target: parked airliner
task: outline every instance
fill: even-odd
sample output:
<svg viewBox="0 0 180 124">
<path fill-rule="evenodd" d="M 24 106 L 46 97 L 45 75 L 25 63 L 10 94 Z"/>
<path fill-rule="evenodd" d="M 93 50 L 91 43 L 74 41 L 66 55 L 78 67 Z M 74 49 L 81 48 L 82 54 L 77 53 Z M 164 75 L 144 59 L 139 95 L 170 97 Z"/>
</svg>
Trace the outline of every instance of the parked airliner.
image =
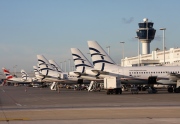
<svg viewBox="0 0 180 124">
<path fill-rule="evenodd" d="M 75 66 L 76 70 L 77 71 L 70 72 L 70 75 L 74 75 L 79 77 L 80 78 L 87 79 L 93 81 L 102 81 L 103 79 L 99 76 L 99 72 L 94 69 L 92 64 L 90 62 L 78 48 L 71 48 L 71 51 Z"/>
<path fill-rule="evenodd" d="M 169 85 L 172 86 L 168 88 L 168 92 L 180 92 L 179 88 L 177 88 L 177 83 L 180 78 L 180 66 L 151 66 L 131 67 L 123 67 L 116 65 L 114 61 L 111 58 L 104 50 L 96 41 L 88 41 L 88 44 L 91 56 L 93 62 L 94 68 L 102 72 L 108 72 L 110 76 L 111 75 L 117 75 L 117 77 L 119 76 L 122 83 L 129 84 L 160 84 Z"/>
<path fill-rule="evenodd" d="M 33 80 L 30 78 L 29 77 L 25 71 L 23 70 L 21 70 L 22 76 L 23 77 L 19 78 L 15 76 L 11 75 L 10 71 L 3 67 L 2 69 L 4 74 L 6 75 L 6 79 L 4 80 L 11 81 L 11 83 L 31 83 Z"/>
<path fill-rule="evenodd" d="M 40 74 L 44 76 L 44 79 L 53 79 L 50 81 L 59 82 L 74 83 L 82 84 L 83 83 L 88 83 L 90 82 L 79 78 L 78 77 L 73 75 L 69 75 L 69 73 L 65 72 L 60 72 L 53 68 L 52 66 L 46 58 L 42 55 L 37 55 L 38 62 Z"/>
</svg>

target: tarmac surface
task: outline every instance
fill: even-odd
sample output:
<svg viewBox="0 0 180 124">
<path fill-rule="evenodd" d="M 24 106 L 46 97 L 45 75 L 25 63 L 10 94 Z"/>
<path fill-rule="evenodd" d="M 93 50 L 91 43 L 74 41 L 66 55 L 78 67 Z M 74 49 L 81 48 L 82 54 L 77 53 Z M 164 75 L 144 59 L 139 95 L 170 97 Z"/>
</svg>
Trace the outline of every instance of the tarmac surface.
<svg viewBox="0 0 180 124">
<path fill-rule="evenodd" d="M 160 123 L 167 124 L 171 123 L 175 124 L 179 124 L 180 120 L 180 94 L 174 93 L 169 93 L 165 90 L 159 90 L 157 94 L 148 94 L 147 91 L 143 91 L 138 94 L 132 94 L 127 91 L 120 95 L 106 95 L 105 91 L 97 92 L 79 91 L 75 91 L 71 89 L 66 89 L 62 88 L 59 93 L 56 91 L 52 91 L 48 88 L 35 88 L 22 86 L 18 87 L 8 86 L 0 87 L 0 124 L 20 124 L 18 123 L 27 124 L 38 123 L 47 124 L 52 123 L 50 124 L 63 123 L 68 124 L 77 123 L 79 124 L 84 123 L 88 124 L 92 123 L 103 124 L 115 123 L 132 124 L 130 123 L 137 124 L 141 123 L 145 124 Z"/>
</svg>

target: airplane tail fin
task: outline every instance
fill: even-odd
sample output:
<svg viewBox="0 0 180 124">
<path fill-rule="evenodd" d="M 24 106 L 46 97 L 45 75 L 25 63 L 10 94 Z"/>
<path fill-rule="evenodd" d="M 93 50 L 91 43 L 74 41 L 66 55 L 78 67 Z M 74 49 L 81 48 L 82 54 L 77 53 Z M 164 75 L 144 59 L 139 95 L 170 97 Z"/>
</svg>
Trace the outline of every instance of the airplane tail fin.
<svg viewBox="0 0 180 124">
<path fill-rule="evenodd" d="M 63 71 L 59 66 L 54 60 L 49 60 L 49 62 L 54 69 L 55 70 L 59 72 L 60 73 L 64 72 Z"/>
<path fill-rule="evenodd" d="M 34 71 L 35 75 L 36 76 L 40 75 L 40 74 L 39 70 L 37 66 L 33 66 Z"/>
<path fill-rule="evenodd" d="M 10 74 L 10 71 L 3 67 L 2 69 L 4 74 L 6 75 L 6 79 L 10 79 L 14 77 Z"/>
<path fill-rule="evenodd" d="M 47 59 L 42 55 L 37 55 L 38 63 L 38 64 L 40 68 L 40 73 L 45 76 L 50 76 L 59 78 L 60 77 L 60 73 L 55 70 L 54 69 Z"/>
<path fill-rule="evenodd" d="M 37 64 L 37 68 L 36 66 L 38 72 L 39 72 L 40 75 L 42 73 L 40 67 L 38 63 Z"/>
<path fill-rule="evenodd" d="M 79 49 L 75 48 L 71 48 L 71 51 L 73 58 L 76 70 L 77 71 L 84 73 L 86 68 L 87 70 L 88 68 L 91 69 L 94 67 L 92 65 L 89 61 Z"/>
<path fill-rule="evenodd" d="M 40 76 L 40 73 L 39 70 L 37 66 L 33 66 L 33 69 L 35 74 L 35 78 L 32 78 L 32 79 L 34 82 L 37 82 L 39 78 L 40 79 L 39 81 L 42 81 L 43 78 L 45 78 L 43 77 L 43 78 L 41 78 L 42 76 Z M 40 78 L 41 78 L 41 79 Z"/>
<path fill-rule="evenodd" d="M 55 70 L 53 68 L 48 61 L 43 55 L 37 55 L 38 62 L 39 68 L 41 73 L 45 75 L 49 75 L 48 74 L 50 70 Z"/>
<path fill-rule="evenodd" d="M 103 71 L 105 67 L 107 67 L 111 65 L 116 65 L 115 63 L 111 58 L 99 44 L 95 41 L 88 41 L 88 45 L 90 52 L 94 67 L 95 68 L 100 70 Z"/>
<path fill-rule="evenodd" d="M 23 81 L 27 81 L 29 77 L 29 76 L 22 68 L 21 72 L 22 78 Z"/>
</svg>

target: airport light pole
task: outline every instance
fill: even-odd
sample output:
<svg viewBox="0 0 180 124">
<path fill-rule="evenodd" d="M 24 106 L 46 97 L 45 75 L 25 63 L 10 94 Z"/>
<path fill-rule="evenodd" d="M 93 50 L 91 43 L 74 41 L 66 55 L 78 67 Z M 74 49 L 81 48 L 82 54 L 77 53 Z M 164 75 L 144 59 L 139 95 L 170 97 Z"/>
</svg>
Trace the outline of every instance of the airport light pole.
<svg viewBox="0 0 180 124">
<path fill-rule="evenodd" d="M 140 48 L 139 37 L 135 36 L 137 37 L 134 37 L 138 39 L 138 66 L 140 66 Z"/>
<path fill-rule="evenodd" d="M 62 62 L 60 62 L 60 66 L 62 70 Z"/>
<path fill-rule="evenodd" d="M 66 71 L 66 61 L 64 61 L 65 65 L 65 73 Z"/>
<path fill-rule="evenodd" d="M 120 42 L 122 45 L 122 50 L 123 62 L 123 68 L 124 66 L 124 43 L 126 42 Z"/>
<path fill-rule="evenodd" d="M 108 49 L 108 54 L 110 57 L 110 46 L 105 47 Z"/>
<path fill-rule="evenodd" d="M 163 30 L 163 46 L 164 58 L 164 63 L 162 64 L 165 64 L 165 32 L 166 28 L 160 28 L 160 30 Z"/>
<path fill-rule="evenodd" d="M 69 73 L 71 70 L 71 59 L 69 59 Z"/>
<path fill-rule="evenodd" d="M 74 71 L 74 66 L 71 66 L 71 70 Z"/>
</svg>

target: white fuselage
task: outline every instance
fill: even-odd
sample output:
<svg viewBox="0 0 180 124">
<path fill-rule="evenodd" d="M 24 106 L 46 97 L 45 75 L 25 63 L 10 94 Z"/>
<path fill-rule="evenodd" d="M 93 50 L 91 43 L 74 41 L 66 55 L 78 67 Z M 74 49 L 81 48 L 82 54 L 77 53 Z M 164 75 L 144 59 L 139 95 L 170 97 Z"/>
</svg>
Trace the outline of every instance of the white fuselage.
<svg viewBox="0 0 180 124">
<path fill-rule="evenodd" d="M 67 73 L 60 73 L 58 74 L 62 76 L 58 77 L 55 76 L 54 78 L 51 74 L 51 76 L 47 75 L 43 76 L 44 75 L 36 75 L 36 77 L 37 79 L 42 81 L 43 83 L 43 81 L 48 82 L 59 82 L 64 83 L 62 82 L 66 83 L 77 82 L 79 78 L 76 76 L 70 75 Z"/>
<path fill-rule="evenodd" d="M 131 84 L 135 83 L 140 84 L 147 84 L 148 82 L 149 77 L 157 77 L 156 82 L 160 84 L 176 84 L 176 81 L 179 79 L 177 78 L 176 78 L 173 80 L 170 79 L 170 73 L 173 73 L 180 74 L 180 67 L 176 66 L 177 67 L 173 66 L 172 67 L 168 66 L 150 66 L 132 67 L 121 67 L 116 65 L 112 65 L 104 68 L 104 71 L 109 72 L 109 75 L 114 75 L 118 77 L 122 82 L 123 83 Z"/>
<path fill-rule="evenodd" d="M 32 80 L 28 78 L 27 80 L 23 80 L 22 78 L 18 78 L 14 77 L 6 80 L 9 81 L 13 81 L 10 83 L 14 83 L 23 82 L 28 83 L 32 82 Z"/>
</svg>

